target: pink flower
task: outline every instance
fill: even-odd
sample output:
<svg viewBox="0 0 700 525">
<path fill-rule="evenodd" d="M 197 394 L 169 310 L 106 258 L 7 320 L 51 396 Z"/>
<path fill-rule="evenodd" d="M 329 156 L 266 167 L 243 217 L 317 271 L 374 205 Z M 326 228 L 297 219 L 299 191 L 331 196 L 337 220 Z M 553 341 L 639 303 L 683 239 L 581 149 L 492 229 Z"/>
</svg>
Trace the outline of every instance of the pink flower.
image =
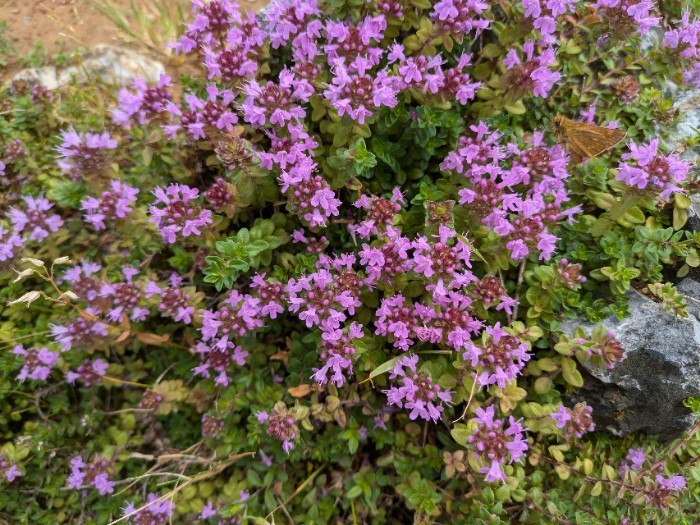
<svg viewBox="0 0 700 525">
<path fill-rule="evenodd" d="M 287 206 L 290 212 L 302 217 L 312 228 L 325 227 L 330 217 L 339 215 L 339 207 L 342 203 L 337 197 L 326 181 L 319 175 L 314 175 L 317 165 L 308 157 L 304 157 L 287 171 L 283 171 L 279 178 L 281 189 L 288 197 L 288 202 Z"/>
<path fill-rule="evenodd" d="M 683 193 L 680 184 L 686 181 L 691 164 L 682 160 L 675 154 L 662 155 L 658 150 L 659 143 L 658 139 L 652 139 L 648 144 L 638 145 L 631 143 L 627 144 L 631 152 L 622 155 L 623 162 L 619 165 L 619 171 L 616 179 L 635 189 L 640 193 L 659 197 L 664 200 L 668 200 L 673 193 Z"/>
<path fill-rule="evenodd" d="M 592 407 L 586 405 L 582 403 L 577 403 L 573 409 L 570 409 L 561 405 L 557 409 L 557 411 L 551 414 L 551 417 L 556 423 L 557 428 L 563 429 L 563 436 L 567 441 L 575 437 L 580 439 L 585 432 L 592 432 L 595 428 L 592 418 Z"/>
<path fill-rule="evenodd" d="M 226 386 L 230 384 L 231 380 L 230 371 L 234 365 L 240 366 L 244 365 L 248 356 L 248 352 L 226 339 L 222 338 L 211 343 L 199 342 L 195 348 L 201 359 L 201 364 L 192 369 L 194 374 L 207 378 L 212 377 L 212 372 L 216 373 L 214 381 L 217 385 Z"/>
<path fill-rule="evenodd" d="M 286 286 L 285 291 L 288 295 L 288 307 L 291 312 L 298 313 L 299 318 L 306 323 L 307 327 L 319 326 L 326 331 L 337 330 L 349 315 L 354 315 L 355 311 L 361 304 L 354 292 L 338 287 L 338 279 L 324 268 L 307 276 L 303 276 L 298 279 L 291 278 Z"/>
<path fill-rule="evenodd" d="M 87 465 L 81 456 L 77 456 L 71 460 L 71 474 L 68 479 L 68 488 L 75 489 L 79 489 L 84 485 L 90 485 L 97 489 L 100 495 L 111 494 L 114 490 L 114 482 L 108 480 L 108 473 L 109 463 L 103 458 L 97 456 Z"/>
<path fill-rule="evenodd" d="M 11 206 L 8 214 L 11 222 L 16 232 L 21 232 L 28 231 L 28 239 L 35 241 L 40 242 L 47 238 L 50 233 L 55 233 L 63 225 L 63 221 L 59 215 L 46 213 L 54 206 L 48 200 L 40 196 L 36 198 L 27 195 L 23 200 L 25 204 L 25 209 L 21 210 Z"/>
<path fill-rule="evenodd" d="M 76 372 L 69 371 L 66 375 L 67 381 L 68 383 L 72 384 L 79 380 L 83 383 L 86 388 L 102 382 L 102 376 L 106 375 L 109 364 L 99 358 L 95 360 L 85 360 L 78 368 Z"/>
<path fill-rule="evenodd" d="M 339 388 L 343 386 L 347 380 L 353 373 L 352 361 L 357 352 L 355 340 L 363 338 L 362 325 L 352 322 L 345 331 L 340 329 L 322 332 L 322 341 L 319 348 L 321 361 L 323 365 L 320 369 L 314 368 L 312 378 L 320 384 L 325 385 L 329 380 Z"/>
<path fill-rule="evenodd" d="M 37 381 L 45 381 L 50 374 L 52 369 L 59 362 L 59 353 L 50 351 L 46 347 L 25 349 L 22 345 L 16 345 L 13 350 L 13 354 L 24 359 L 24 364 L 17 377 L 18 382 L 23 382 L 28 378 Z"/>
<path fill-rule="evenodd" d="M 525 456 L 528 446 L 523 434 L 526 429 L 510 415 L 507 429 L 505 425 L 505 419 L 494 419 L 495 407 L 491 405 L 485 409 L 481 408 L 476 408 L 476 417 L 472 419 L 478 426 L 472 435 L 466 439 L 471 445 L 477 458 L 483 458 L 490 465 L 482 468 L 480 472 L 486 474 L 485 482 L 501 481 L 505 483 L 506 476 L 502 468 L 503 464 L 517 462 Z"/>
<path fill-rule="evenodd" d="M 198 198 L 200 190 L 184 185 L 172 184 L 165 189 L 157 187 L 154 192 L 156 199 L 155 203 L 149 207 L 151 215 L 150 222 L 155 223 L 161 233 L 164 243 L 169 244 L 175 242 L 178 236 L 186 237 L 202 235 L 202 229 L 213 223 L 211 210 L 202 209 L 198 204 L 191 202 Z"/>
<path fill-rule="evenodd" d="M 114 222 L 118 219 L 124 219 L 132 210 L 131 206 L 136 200 L 139 190 L 117 180 L 112 180 L 110 184 L 111 186 L 111 191 L 104 191 L 100 198 L 88 197 L 81 202 L 81 206 L 86 212 L 85 217 L 88 222 L 92 224 L 95 229 L 99 230 L 107 228 L 104 221 Z"/>
<path fill-rule="evenodd" d="M 165 111 L 167 105 L 173 97 L 168 88 L 172 87 L 171 77 L 161 74 L 155 86 L 148 86 L 145 80 L 138 77 L 133 80 L 132 89 L 121 88 L 118 95 L 118 106 L 112 110 L 112 119 L 115 123 L 128 128 L 132 123 L 145 124 L 156 118 Z"/>
<path fill-rule="evenodd" d="M 142 299 L 143 293 L 143 285 L 133 280 L 133 277 L 139 273 L 138 269 L 126 267 L 122 269 L 124 281 L 119 283 L 109 283 L 103 284 L 100 293 L 100 297 L 106 298 L 110 298 L 112 303 L 107 315 L 109 319 L 115 322 L 121 322 L 123 314 L 129 314 L 132 321 L 142 321 L 149 315 L 149 310 L 140 306 L 139 303 Z"/>
<path fill-rule="evenodd" d="M 182 278 L 176 274 L 172 274 L 170 280 L 170 286 L 161 288 L 153 281 L 149 282 L 146 286 L 144 291 L 147 298 L 157 295 L 161 296 L 160 309 L 165 317 L 171 317 L 176 322 L 182 322 L 189 325 L 192 321 L 192 316 L 195 312 L 195 308 L 189 304 L 190 296 L 180 288 Z"/>
<path fill-rule="evenodd" d="M 452 400 L 451 393 L 433 382 L 431 377 L 425 371 L 417 371 L 418 355 L 408 355 L 400 358 L 396 363 L 389 376 L 393 383 L 389 390 L 382 391 L 387 395 L 387 403 L 410 410 L 409 417 L 412 421 L 418 418 L 426 420 L 432 420 L 435 424 L 439 420 L 444 409 L 444 405 Z"/>
<path fill-rule="evenodd" d="M 107 155 L 106 150 L 116 149 L 118 143 L 107 132 L 99 133 L 78 133 L 73 129 L 61 133 L 62 143 L 58 148 L 59 154 L 58 166 L 62 168 L 74 181 L 79 181 L 84 178 L 93 176 L 100 173 L 105 168 L 107 161 Z"/>
<path fill-rule="evenodd" d="M 476 370 L 474 374 L 479 387 L 495 384 L 504 389 L 507 384 L 518 376 L 530 357 L 527 344 L 523 343 L 500 328 L 500 323 L 496 323 L 493 327 L 487 327 L 482 334 L 481 341 L 476 344 L 470 341 L 465 342 L 464 347 L 466 349 L 462 356 Z"/>
<path fill-rule="evenodd" d="M 249 82 L 244 89 L 247 96 L 242 106 L 245 120 L 255 127 L 262 127 L 268 123 L 277 129 L 285 128 L 289 125 L 297 125 L 305 116 L 307 112 L 297 103 L 308 102 L 311 93 L 306 87 L 306 83 L 297 80 L 292 72 L 284 69 L 279 75 L 279 83 L 269 81 L 262 87 L 256 82 Z"/>
</svg>

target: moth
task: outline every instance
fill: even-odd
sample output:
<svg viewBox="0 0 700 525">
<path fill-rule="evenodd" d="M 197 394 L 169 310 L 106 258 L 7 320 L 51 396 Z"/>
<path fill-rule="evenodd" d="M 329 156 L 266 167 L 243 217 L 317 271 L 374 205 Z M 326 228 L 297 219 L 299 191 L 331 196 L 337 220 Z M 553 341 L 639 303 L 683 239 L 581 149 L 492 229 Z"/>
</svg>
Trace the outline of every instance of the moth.
<svg viewBox="0 0 700 525">
<path fill-rule="evenodd" d="M 584 158 L 593 158 L 611 149 L 625 139 L 626 135 L 624 131 L 616 129 L 610 129 L 571 120 L 559 115 L 552 119 L 553 130 L 557 140 L 569 151 L 571 158 L 571 164 L 580 164 Z"/>
</svg>

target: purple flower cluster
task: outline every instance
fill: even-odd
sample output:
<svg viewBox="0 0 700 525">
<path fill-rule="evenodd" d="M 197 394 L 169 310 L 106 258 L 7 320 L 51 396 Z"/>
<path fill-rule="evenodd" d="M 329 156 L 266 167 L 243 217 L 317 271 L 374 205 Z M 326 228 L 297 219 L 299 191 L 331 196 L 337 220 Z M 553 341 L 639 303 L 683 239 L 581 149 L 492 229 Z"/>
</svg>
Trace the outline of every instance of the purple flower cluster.
<svg viewBox="0 0 700 525">
<path fill-rule="evenodd" d="M 143 295 L 143 285 L 133 279 L 140 272 L 135 268 L 126 267 L 121 270 L 125 281 L 116 283 L 106 283 L 102 285 L 100 292 L 100 297 L 111 300 L 111 305 L 107 313 L 107 317 L 114 322 L 118 322 L 122 321 L 122 316 L 128 314 L 131 320 L 136 321 L 143 321 L 149 313 L 149 310 L 138 305 Z"/>
<path fill-rule="evenodd" d="M 498 312 L 502 310 L 511 315 L 513 307 L 518 303 L 513 299 L 508 296 L 500 278 L 493 275 L 486 275 L 480 280 L 472 284 L 473 291 L 471 293 L 472 297 L 480 303 L 484 308 L 488 309 L 494 306 Z"/>
<path fill-rule="evenodd" d="M 647 503 L 659 508 L 665 508 L 670 507 L 673 503 L 677 493 L 686 488 L 686 480 L 684 476 L 678 474 L 674 474 L 668 477 L 665 477 L 658 473 L 655 478 L 656 484 L 652 486 L 650 490 L 645 494 Z"/>
<path fill-rule="evenodd" d="M 477 17 L 488 9 L 488 3 L 483 0 L 440 0 L 434 6 L 430 16 L 438 31 L 445 33 L 454 37 L 460 41 L 462 37 L 475 29 L 477 35 L 483 30 L 489 27 L 490 22 L 486 19 Z"/>
<path fill-rule="evenodd" d="M 212 210 L 202 209 L 200 205 L 194 202 L 199 196 L 199 190 L 185 185 L 171 184 L 165 189 L 158 187 L 153 191 L 157 201 L 149 208 L 151 215 L 150 222 L 156 223 L 165 244 L 170 244 L 175 242 L 178 236 L 186 237 L 193 236 L 198 236 L 202 234 L 202 230 L 212 223 Z"/>
<path fill-rule="evenodd" d="M 230 192 L 231 188 L 230 184 L 226 182 L 223 178 L 218 178 L 215 182 L 204 194 L 207 199 L 211 204 L 213 209 L 219 211 L 224 210 L 233 212 L 233 206 L 232 204 L 233 196 Z"/>
<path fill-rule="evenodd" d="M 98 299 L 103 283 L 94 276 L 101 270 L 101 265 L 85 260 L 79 265 L 73 266 L 64 272 L 63 276 L 58 282 L 68 282 L 71 289 L 78 297 L 92 305 L 96 305 L 95 301 Z"/>
<path fill-rule="evenodd" d="M 17 249 L 22 247 L 24 243 L 24 239 L 16 232 L 8 230 L 1 225 L 0 226 L 0 263 L 13 260 L 16 255 Z"/>
<path fill-rule="evenodd" d="M 395 384 L 383 392 L 387 395 L 388 404 L 393 405 L 410 410 L 409 417 L 412 421 L 418 418 L 435 422 L 439 420 L 444 409 L 444 404 L 450 403 L 452 399 L 451 393 L 435 383 L 426 372 L 417 370 L 418 355 L 406 355 L 397 360 L 388 378 Z"/>
<path fill-rule="evenodd" d="M 487 136 L 490 130 L 483 122 L 470 128 L 475 136 L 460 140 L 460 147 L 448 155 L 441 166 L 442 170 L 455 172 L 466 177 L 466 186 L 459 190 L 460 204 L 468 205 L 470 215 L 502 238 L 513 259 L 520 260 L 533 253 L 539 253 L 539 259 L 549 259 L 555 251 L 557 238 L 548 230 L 566 218 L 573 221 L 572 216 L 579 211 L 579 207 L 565 209 L 564 204 L 570 201 L 564 184 L 568 176 L 565 153 L 560 146 L 544 147 L 542 133 L 535 133 L 531 141 L 523 146 L 509 142 L 504 152 L 497 144 L 498 135 Z M 508 169 L 502 164 L 512 158 L 512 166 Z"/>
<path fill-rule="evenodd" d="M 287 194 L 289 211 L 303 218 L 313 228 L 325 227 L 330 217 L 339 215 L 339 207 L 342 203 L 322 176 L 315 174 L 317 166 L 309 157 L 303 157 L 300 161 L 287 170 L 282 172 L 279 178 L 282 191 Z"/>
<path fill-rule="evenodd" d="M 50 214 L 49 211 L 54 205 L 42 196 L 35 198 L 27 195 L 23 200 L 25 204 L 24 209 L 19 209 L 12 206 L 9 210 L 9 218 L 13 226 L 15 233 L 19 233 L 26 232 L 28 239 L 35 241 L 40 242 L 47 238 L 50 233 L 55 233 L 63 225 L 63 221 L 58 214 Z"/>
<path fill-rule="evenodd" d="M 102 381 L 102 376 L 106 375 L 109 364 L 100 359 L 92 360 L 86 360 L 78 367 L 76 372 L 69 371 L 66 375 L 68 383 L 73 384 L 79 380 L 85 387 L 89 387 L 98 384 Z"/>
<path fill-rule="evenodd" d="M 690 64 L 690 68 L 682 74 L 685 82 L 695 87 L 700 87 L 700 20 L 690 20 L 690 11 L 685 11 L 682 15 L 681 19 L 677 21 L 678 27 L 669 29 L 664 33 L 664 44 L 666 52 L 673 53 L 679 58 Z"/>
<path fill-rule="evenodd" d="M 235 96 L 231 90 L 225 89 L 219 89 L 215 84 L 211 84 L 206 87 L 207 99 L 202 99 L 193 94 L 187 94 L 184 98 L 188 109 L 182 109 L 169 101 L 166 108 L 174 122 L 164 126 L 165 133 L 171 138 L 175 138 L 179 130 L 184 130 L 189 138 L 193 140 L 205 139 L 209 136 L 213 136 L 219 131 L 232 132 L 234 124 L 238 123 L 238 117 L 229 107 Z"/>
<path fill-rule="evenodd" d="M 604 20 L 608 27 L 609 33 L 617 38 L 626 38 L 635 31 L 642 35 L 649 31 L 652 27 L 658 26 L 661 18 L 650 15 L 655 11 L 655 3 L 650 0 L 598 0 L 593 6 L 596 10 L 598 16 Z"/>
<path fill-rule="evenodd" d="M 91 462 L 86 464 L 81 456 L 77 456 L 70 461 L 71 469 L 71 474 L 67 480 L 68 488 L 75 489 L 79 489 L 85 485 L 89 485 L 97 489 L 100 495 L 111 494 L 114 490 L 114 482 L 110 481 L 108 471 L 110 464 L 106 459 L 99 457 L 95 457 Z"/>
<path fill-rule="evenodd" d="M 298 313 L 299 318 L 305 322 L 308 328 L 318 326 L 327 332 L 336 331 L 349 316 L 355 314 L 355 308 L 359 308 L 361 304 L 354 292 L 339 286 L 339 278 L 327 270 L 322 269 L 309 275 L 300 277 L 299 279 L 291 278 L 284 289 L 288 295 L 288 307 L 291 312 Z"/>
<path fill-rule="evenodd" d="M 283 402 L 278 402 L 269 413 L 262 411 L 257 414 L 257 418 L 260 423 L 265 423 L 267 427 L 266 431 L 268 435 L 282 441 L 282 448 L 287 454 L 295 445 L 294 441 L 299 437 L 299 429 L 296 418 Z"/>
<path fill-rule="evenodd" d="M 63 352 L 74 348 L 93 349 L 98 346 L 103 339 L 108 335 L 106 324 L 98 320 L 87 319 L 84 317 L 78 317 L 68 322 L 66 326 L 51 324 L 49 326 L 51 335 L 56 343 L 60 345 Z M 98 310 L 88 307 L 85 311 L 89 314 L 97 316 Z"/>
<path fill-rule="evenodd" d="M 674 154 L 663 155 L 659 151 L 659 139 L 652 139 L 648 144 L 638 145 L 631 143 L 627 144 L 631 152 L 622 155 L 623 162 L 620 163 L 619 170 L 616 180 L 620 181 L 644 195 L 648 195 L 666 200 L 674 194 L 684 192 L 680 185 L 687 180 L 690 167 L 690 163 L 684 161 Z"/>
<path fill-rule="evenodd" d="M 3 158 L 4 158 L 6 162 L 11 163 L 20 158 L 27 156 L 27 151 L 24 143 L 21 139 L 17 138 L 10 142 L 5 146 Z"/>
<path fill-rule="evenodd" d="M 318 369 L 314 368 L 313 379 L 320 384 L 325 385 L 329 380 L 339 388 L 343 386 L 347 380 L 353 373 L 353 359 L 357 352 L 355 341 L 363 337 L 362 325 L 352 322 L 346 330 L 339 329 L 322 332 L 322 340 L 319 350 L 319 356 L 323 366 Z"/>
<path fill-rule="evenodd" d="M 201 332 L 204 341 L 213 341 L 215 345 L 224 348 L 225 344 L 232 338 L 241 337 L 263 325 L 260 308 L 259 300 L 248 294 L 244 295 L 233 289 L 217 310 L 204 310 Z"/>
<path fill-rule="evenodd" d="M 634 449 L 630 448 L 627 455 L 625 459 L 621 464 L 619 468 L 619 472 L 623 475 L 629 470 L 636 471 L 642 468 L 647 459 L 646 455 L 643 448 L 639 447 L 640 448 Z"/>
<path fill-rule="evenodd" d="M 193 3 L 194 22 L 187 25 L 187 29 L 178 42 L 171 44 L 176 51 L 187 53 L 195 51 L 200 55 L 201 60 L 207 71 L 209 79 L 219 79 L 234 85 L 253 79 L 258 67 L 257 57 L 265 40 L 266 35 L 253 13 L 249 12 L 245 18 L 241 13 L 237 3 L 226 0 L 215 0 L 208 3 L 197 1 Z"/>
<path fill-rule="evenodd" d="M 23 359 L 23 365 L 17 377 L 17 381 L 24 382 L 27 378 L 37 381 L 45 381 L 48 377 L 60 358 L 59 353 L 50 351 L 47 347 L 26 349 L 21 344 L 14 347 L 13 352 L 14 355 Z"/>
<path fill-rule="evenodd" d="M 161 74 L 155 86 L 148 86 L 145 80 L 141 78 L 135 78 L 131 89 L 123 88 L 119 91 L 117 107 L 112 110 L 112 120 L 117 124 L 127 127 L 134 123 L 141 125 L 147 123 L 156 118 L 165 111 L 167 104 L 172 100 L 172 95 L 168 89 L 172 86 L 171 78 L 165 74 Z"/>
<path fill-rule="evenodd" d="M 18 477 L 22 475 L 18 467 L 14 464 L 10 464 L 8 460 L 2 455 L 0 455 L 0 480 L 4 480 L 10 482 L 14 481 Z"/>
<path fill-rule="evenodd" d="M 189 325 L 192 321 L 192 316 L 195 312 L 195 308 L 189 304 L 190 296 L 180 288 L 183 278 L 176 274 L 172 274 L 169 281 L 170 286 L 162 288 L 154 281 L 150 281 L 144 289 L 145 297 L 149 298 L 155 295 L 160 296 L 160 310 L 165 317 L 171 317 L 176 322 L 181 322 Z"/>
<path fill-rule="evenodd" d="M 105 220 L 111 223 L 119 219 L 124 219 L 132 210 L 131 205 L 136 201 L 139 190 L 117 180 L 110 181 L 111 190 L 103 192 L 100 198 L 88 197 L 81 202 L 82 209 L 86 211 L 85 218 L 96 230 L 106 229 Z"/>
<path fill-rule="evenodd" d="M 564 286 L 572 290 L 576 290 L 580 288 L 582 283 L 586 282 L 586 277 L 582 275 L 582 264 L 570 263 L 566 258 L 562 258 L 557 264 L 555 272 L 556 279 Z"/>
<path fill-rule="evenodd" d="M 262 315 L 274 319 L 285 311 L 285 302 L 284 287 L 282 283 L 274 279 L 265 279 L 265 274 L 252 276 L 251 287 L 255 292 L 257 296 L 259 312 Z"/>
<path fill-rule="evenodd" d="M 418 330 L 422 323 L 421 314 L 430 310 L 417 303 L 411 304 L 407 303 L 406 298 L 399 294 L 382 299 L 380 306 L 376 311 L 377 319 L 375 322 L 376 330 L 376 334 L 388 337 L 395 347 L 407 351 L 415 342 L 412 338 L 417 337 Z"/>
<path fill-rule="evenodd" d="M 382 231 L 387 231 L 387 228 L 393 224 L 396 216 L 401 209 L 401 205 L 404 201 L 403 195 L 397 186 L 389 199 L 374 196 L 370 197 L 364 194 L 354 203 L 354 206 L 360 209 L 366 210 L 366 219 L 356 224 L 349 224 L 348 228 L 350 232 L 363 238 L 368 238 L 373 235 L 378 235 Z"/>
<path fill-rule="evenodd" d="M 537 97 L 546 98 L 554 84 L 560 80 L 561 73 L 549 69 L 556 64 L 556 48 L 548 47 L 536 55 L 535 43 L 530 41 L 523 44 L 521 48 L 521 53 L 514 49 L 510 50 L 503 62 L 508 71 L 502 81 L 507 90 L 517 99 L 530 92 Z"/>
<path fill-rule="evenodd" d="M 592 419 L 592 407 L 587 406 L 583 403 L 578 403 L 571 409 L 561 405 L 557 409 L 557 411 L 552 413 L 551 417 L 556 423 L 556 427 L 563 430 L 563 437 L 567 440 L 574 438 L 581 438 L 585 432 L 591 432 L 595 430 L 595 425 Z"/>
<path fill-rule="evenodd" d="M 429 280 L 444 282 L 448 288 L 458 288 L 468 284 L 476 279 L 468 268 L 471 267 L 471 251 L 467 244 L 456 239 L 457 235 L 455 231 L 441 225 L 438 234 L 434 236 L 436 241 L 430 240 L 424 236 L 417 237 L 412 244 L 414 250 L 413 257 L 414 264 L 413 271 Z M 433 288 L 429 286 L 429 290 Z"/>
<path fill-rule="evenodd" d="M 270 140 L 270 145 L 267 151 L 258 151 L 257 154 L 260 160 L 260 166 L 266 169 L 271 170 L 275 169 L 284 170 L 301 162 L 303 158 L 311 156 L 314 149 L 318 147 L 318 143 L 306 132 L 301 124 L 295 125 L 289 124 L 285 131 L 278 133 L 274 131 L 265 130 Z"/>
<path fill-rule="evenodd" d="M 541 35 L 540 44 L 551 44 L 556 40 L 554 36 L 556 29 L 556 23 L 557 17 L 573 11 L 576 0 L 522 0 L 522 4 L 525 9 L 524 16 L 531 21 L 533 29 L 538 30 Z"/>
<path fill-rule="evenodd" d="M 165 525 L 171 520 L 175 504 L 168 498 L 164 497 L 160 497 L 150 492 L 146 503 L 137 507 L 137 506 L 130 502 L 124 509 L 124 517 L 126 517 L 126 522 L 135 525 Z"/>
<path fill-rule="evenodd" d="M 391 76 L 385 71 L 380 72 L 373 76 L 368 73 L 362 74 L 350 71 L 342 64 L 337 64 L 335 68 L 335 73 L 332 82 L 324 92 L 324 96 L 329 100 L 331 104 L 337 111 L 339 116 L 347 115 L 360 124 L 364 124 L 366 119 L 372 116 L 375 110 L 383 106 L 394 107 L 398 102 L 399 85 L 395 76 Z"/>
<path fill-rule="evenodd" d="M 107 150 L 115 149 L 118 143 L 107 132 L 99 133 L 78 133 L 73 129 L 61 133 L 62 142 L 58 148 L 59 156 L 57 164 L 73 181 L 80 181 L 85 178 L 93 177 L 103 172 L 107 161 Z"/>
<path fill-rule="evenodd" d="M 381 244 L 363 244 L 362 249 L 359 253 L 361 265 L 365 267 L 366 276 L 364 283 L 371 288 L 377 287 L 390 288 L 395 284 L 396 279 L 410 271 L 414 264 L 409 254 L 412 247 L 411 241 L 399 234 L 396 230 L 388 228 L 385 243 Z"/>
<path fill-rule="evenodd" d="M 279 75 L 278 83 L 268 81 L 263 87 L 256 82 L 249 82 L 245 88 L 246 98 L 242 105 L 244 120 L 255 127 L 262 127 L 268 124 L 278 129 L 284 128 L 290 125 L 298 125 L 306 114 L 300 103 L 307 103 L 313 91 L 306 81 L 296 79 L 294 74 L 288 70 L 283 70 Z"/>
<path fill-rule="evenodd" d="M 502 467 L 507 462 L 508 464 L 519 461 L 524 457 L 529 446 L 523 434 L 525 430 L 521 423 L 510 416 L 507 429 L 505 419 L 495 419 L 495 407 L 491 405 L 486 408 L 476 408 L 476 417 L 471 420 L 477 425 L 473 434 L 466 441 L 473 447 L 475 456 L 483 459 L 491 465 L 482 468 L 480 472 L 486 474 L 485 481 L 490 482 L 501 481 L 505 483 L 506 476 Z"/>
<path fill-rule="evenodd" d="M 199 355 L 202 363 L 192 370 L 197 375 L 207 378 L 212 377 L 212 372 L 215 373 L 214 381 L 217 385 L 226 386 L 231 382 L 230 370 L 234 365 L 243 366 L 248 356 L 248 352 L 232 342 L 222 338 L 214 346 L 201 341 L 196 344 L 195 350 Z"/>
<path fill-rule="evenodd" d="M 201 423 L 202 427 L 202 436 L 207 437 L 218 437 L 223 430 L 224 426 L 224 420 L 221 418 L 207 414 L 203 414 Z"/>
<path fill-rule="evenodd" d="M 293 49 L 303 47 L 314 34 L 318 34 L 321 28 L 321 22 L 315 18 L 322 15 L 316 0 L 310 0 L 301 2 L 297 0 L 273 0 L 265 14 L 265 30 L 269 35 L 271 45 L 275 50 L 290 43 Z"/>
<path fill-rule="evenodd" d="M 601 365 L 611 369 L 625 358 L 625 352 L 621 343 L 617 340 L 614 332 L 610 331 L 598 337 L 595 333 L 590 341 L 581 338 L 576 341 L 577 347 L 593 360 L 595 364 Z"/>
<path fill-rule="evenodd" d="M 504 389 L 508 382 L 516 378 L 530 358 L 527 345 L 501 328 L 499 322 L 492 327 L 487 326 L 482 334 L 481 341 L 476 344 L 468 340 L 464 344 L 465 351 L 461 356 L 476 370 L 474 374 L 477 383 L 479 387 L 495 384 Z"/>
</svg>

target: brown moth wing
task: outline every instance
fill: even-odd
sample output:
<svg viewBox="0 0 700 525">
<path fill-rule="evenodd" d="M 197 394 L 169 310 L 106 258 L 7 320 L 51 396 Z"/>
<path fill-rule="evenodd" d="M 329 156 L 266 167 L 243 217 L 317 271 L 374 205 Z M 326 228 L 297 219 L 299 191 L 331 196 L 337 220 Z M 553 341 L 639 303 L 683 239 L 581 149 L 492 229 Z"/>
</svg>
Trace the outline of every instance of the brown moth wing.
<svg viewBox="0 0 700 525">
<path fill-rule="evenodd" d="M 582 163 L 583 159 L 584 158 L 580 155 L 576 153 L 572 152 L 570 152 L 569 167 L 571 167 Z"/>
<path fill-rule="evenodd" d="M 605 128 L 577 122 L 566 119 L 562 119 L 560 126 L 560 132 L 567 147 L 571 153 L 584 158 L 591 158 L 601 154 L 613 147 L 623 140 L 626 136 L 625 132 L 621 130 Z"/>
</svg>

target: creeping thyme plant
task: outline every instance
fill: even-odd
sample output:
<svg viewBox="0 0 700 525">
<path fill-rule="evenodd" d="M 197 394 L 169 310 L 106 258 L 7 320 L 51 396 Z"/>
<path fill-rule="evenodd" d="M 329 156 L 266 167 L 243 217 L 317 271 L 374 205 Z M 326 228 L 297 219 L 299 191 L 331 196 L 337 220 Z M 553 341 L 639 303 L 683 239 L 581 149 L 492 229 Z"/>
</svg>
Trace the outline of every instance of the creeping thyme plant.
<svg viewBox="0 0 700 525">
<path fill-rule="evenodd" d="M 595 409 L 576 397 L 587 367 L 613 368 L 625 355 L 616 335 L 602 328 L 563 333 L 562 320 L 626 316 L 628 292 L 635 288 L 663 304 L 671 316 L 686 316 L 685 302 L 672 283 L 700 265 L 700 235 L 687 229 L 691 194 L 699 187 L 680 144 L 668 142 L 676 118 L 669 93 L 700 86 L 700 24 L 690 4 L 644 0 L 275 0 L 257 17 L 228 0 L 192 0 L 192 16 L 171 48 L 190 73 L 115 89 L 98 83 L 50 91 L 20 81 L 3 86 L 0 120 L 0 297 L 0 370 L 0 522 L 49 524 L 498 523 L 622 524 L 698 522 L 698 441 L 693 432 L 668 444 L 640 434 L 619 439 L 595 428 Z M 603 155 L 576 166 L 552 134 L 550 122 L 557 113 L 577 121 L 626 129 L 627 140 Z"/>
</svg>

